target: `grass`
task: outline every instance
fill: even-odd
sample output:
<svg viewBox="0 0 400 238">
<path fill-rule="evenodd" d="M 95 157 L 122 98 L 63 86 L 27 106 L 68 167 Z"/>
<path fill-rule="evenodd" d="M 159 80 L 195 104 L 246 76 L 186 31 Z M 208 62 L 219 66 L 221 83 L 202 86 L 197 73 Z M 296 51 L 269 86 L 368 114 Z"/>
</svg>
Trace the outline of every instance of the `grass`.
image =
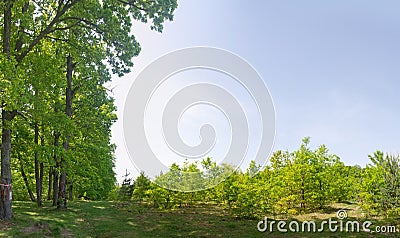
<svg viewBox="0 0 400 238">
<path fill-rule="evenodd" d="M 262 233 L 257 230 L 258 220 L 236 218 L 221 208 L 213 205 L 201 205 L 169 211 L 160 211 L 137 206 L 127 203 L 104 201 L 77 201 L 69 203 L 68 209 L 64 211 L 58 211 L 46 203 L 43 208 L 37 208 L 35 204 L 30 202 L 13 202 L 14 218 L 12 222 L 0 222 L 0 237 L 400 237 L 400 233 L 394 234 L 358 233 L 333 233 L 329 232 L 317 233 L 281 233 L 277 232 L 269 233 Z M 366 220 L 356 205 L 348 204 L 334 204 L 331 211 L 321 214 L 317 213 L 295 216 L 290 219 L 300 221 L 313 220 L 318 223 L 325 219 L 335 216 L 335 209 L 347 209 L 350 220 Z M 399 224 L 399 220 L 377 219 L 369 219 L 376 225 L 388 225 Z"/>
</svg>

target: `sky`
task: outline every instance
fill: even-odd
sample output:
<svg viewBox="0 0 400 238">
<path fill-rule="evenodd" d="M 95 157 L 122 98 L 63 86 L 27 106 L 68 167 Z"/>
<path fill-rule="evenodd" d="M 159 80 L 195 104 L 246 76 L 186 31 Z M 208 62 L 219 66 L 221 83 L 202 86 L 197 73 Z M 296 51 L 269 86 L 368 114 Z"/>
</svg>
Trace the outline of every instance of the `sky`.
<svg viewBox="0 0 400 238">
<path fill-rule="evenodd" d="M 132 30 L 142 47 L 140 55 L 133 59 L 134 66 L 132 72 L 120 78 L 114 77 L 109 87 L 113 89 L 113 96 L 116 101 L 118 120 L 112 127 L 112 142 L 117 145 L 116 156 L 116 166 L 117 180 L 121 181 L 126 169 L 133 177 L 138 174 L 134 167 L 125 147 L 123 133 L 123 114 L 124 104 L 130 87 L 137 76 L 148 64 L 163 55 L 182 48 L 197 46 L 209 46 L 227 50 L 243 58 L 255 68 L 264 80 L 273 99 L 275 110 L 276 132 L 273 150 L 287 150 L 292 151 L 298 148 L 302 139 L 307 136 L 311 137 L 311 148 L 324 144 L 346 164 L 363 166 L 369 162 L 368 155 L 378 150 L 390 153 L 400 153 L 400 127 L 398 123 L 400 116 L 400 98 L 396 93 L 400 86 L 400 10 L 400 1 L 378 1 L 348 0 L 323 1 L 311 0 L 294 1 L 282 0 L 267 1 L 257 0 L 250 1 L 238 0 L 187 0 L 180 1 L 173 21 L 165 24 L 163 33 L 151 31 L 149 25 L 141 23 L 135 23 Z M 229 143 L 229 124 L 217 110 L 200 106 L 187 111 L 187 115 L 182 117 L 182 124 L 179 128 L 180 134 L 188 144 L 198 144 L 198 129 L 207 117 L 213 122 L 217 132 L 222 137 L 220 149 L 212 155 L 217 162 Z M 199 80 L 218 80 L 220 76 L 208 72 L 198 73 L 193 72 L 176 76 L 194 81 Z M 248 102 L 244 93 L 236 86 L 225 85 L 244 104 Z M 183 86 L 182 80 L 178 80 L 164 87 L 164 96 Z M 249 147 L 251 158 L 253 148 L 254 144 Z M 252 131 L 250 137 L 259 138 Z"/>
</svg>

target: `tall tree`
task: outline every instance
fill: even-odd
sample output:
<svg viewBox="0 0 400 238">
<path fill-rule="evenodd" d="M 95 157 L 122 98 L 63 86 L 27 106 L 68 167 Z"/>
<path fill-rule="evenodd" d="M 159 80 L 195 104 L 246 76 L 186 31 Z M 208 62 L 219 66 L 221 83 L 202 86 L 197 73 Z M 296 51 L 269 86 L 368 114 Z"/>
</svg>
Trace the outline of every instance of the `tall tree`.
<svg viewBox="0 0 400 238">
<path fill-rule="evenodd" d="M 69 55 L 67 58 L 66 67 L 67 65 L 66 76 L 67 81 L 66 96 L 65 113 L 68 118 L 72 118 L 72 103 L 74 91 L 72 87 L 72 83 L 73 73 L 75 65 L 72 61 L 72 57 Z M 57 203 L 57 207 L 62 209 L 66 209 L 66 193 L 67 179 L 66 164 L 65 157 L 61 157 L 61 163 L 60 161 L 61 169 L 61 174 L 59 182 L 59 194 Z M 63 146 L 67 153 L 69 149 L 70 135 L 71 132 L 67 129 L 65 133 L 65 140 Z"/>
<path fill-rule="evenodd" d="M 53 44 L 60 54 L 66 53 L 61 49 L 67 45 L 80 50 L 79 59 L 95 59 L 92 65 L 107 72 L 103 59 L 107 59 L 113 73 L 120 75 L 127 73 L 132 65 L 131 58 L 139 53 L 140 47 L 131 32 L 132 19 L 145 22 L 149 21 L 153 22 L 151 28 L 162 32 L 164 20 L 172 20 L 173 12 L 177 6 L 176 0 L 156 0 L 152 1 L 140 0 L 136 1 L 112 0 L 46 0 L 33 2 L 21 0 L 4 0 L 0 7 L 3 13 L 0 18 L 4 22 L 1 26 L 3 31 L 2 38 L 2 54 L 0 58 L 1 72 L 0 88 L 1 92 L 2 135 L 1 158 L 1 191 L 0 212 L 0 219 L 12 219 L 11 178 L 11 143 L 12 135 L 11 126 L 14 119 L 20 112 L 22 107 L 29 102 L 24 96 L 29 88 L 24 87 L 24 80 L 28 79 L 27 75 L 29 71 L 27 58 L 39 47 L 43 46 L 43 43 Z"/>
</svg>

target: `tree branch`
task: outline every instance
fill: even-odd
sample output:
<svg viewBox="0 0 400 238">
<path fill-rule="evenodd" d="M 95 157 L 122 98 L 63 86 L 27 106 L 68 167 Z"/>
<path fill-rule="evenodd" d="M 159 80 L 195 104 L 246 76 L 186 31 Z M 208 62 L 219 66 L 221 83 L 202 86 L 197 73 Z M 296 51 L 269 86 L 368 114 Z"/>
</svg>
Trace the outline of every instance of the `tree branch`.
<svg viewBox="0 0 400 238">
<path fill-rule="evenodd" d="M 149 12 L 150 10 L 136 5 L 135 2 L 135 0 L 126 1 L 124 0 L 116 0 L 119 2 L 123 4 L 124 4 L 128 5 L 137 9 L 145 12 Z M 162 12 L 157 12 L 157 14 L 159 14 L 165 17 L 170 18 L 170 15 L 168 14 L 166 14 Z M 151 2 L 153 2 L 152 0 Z"/>
<path fill-rule="evenodd" d="M 59 38 L 48 35 L 46 35 L 45 38 L 48 38 L 56 41 L 60 41 L 66 43 L 71 46 L 74 47 L 74 48 L 79 50 L 80 48 L 76 45 L 72 43 L 66 39 Z"/>
<path fill-rule="evenodd" d="M 87 25 L 85 26 L 91 26 L 98 30 L 98 33 L 103 33 L 106 31 L 102 29 L 101 28 L 99 25 L 92 22 L 83 18 L 70 16 L 68 17 L 66 17 L 59 20 L 59 22 L 64 22 L 70 20 L 74 20 L 78 22 L 75 24 L 83 23 Z M 91 27 L 90 29 L 92 29 Z"/>
<path fill-rule="evenodd" d="M 58 3 L 57 13 L 56 14 L 52 21 L 48 24 L 46 28 L 40 32 L 37 36 L 31 43 L 25 51 L 24 51 L 16 57 L 17 62 L 21 62 L 23 59 L 43 38 L 53 31 L 53 28 L 55 24 L 59 22 L 60 17 L 61 17 L 72 7 L 80 1 L 83 1 L 81 0 L 74 0 L 68 1 L 63 6 L 64 0 L 59 0 Z"/>
</svg>

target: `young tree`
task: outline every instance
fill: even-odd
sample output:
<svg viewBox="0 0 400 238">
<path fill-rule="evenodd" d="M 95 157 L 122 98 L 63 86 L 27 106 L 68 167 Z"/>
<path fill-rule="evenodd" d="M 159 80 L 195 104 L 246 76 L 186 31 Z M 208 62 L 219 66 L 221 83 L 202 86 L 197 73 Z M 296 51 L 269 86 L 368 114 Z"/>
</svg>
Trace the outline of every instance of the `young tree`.
<svg viewBox="0 0 400 238">
<path fill-rule="evenodd" d="M 119 198 L 122 200 L 129 200 L 132 198 L 132 194 L 134 189 L 134 183 L 132 183 L 132 178 L 129 178 L 129 174 L 126 169 L 126 172 L 124 176 L 124 180 L 122 182 L 120 189 L 118 193 L 119 193 Z"/>
<path fill-rule="evenodd" d="M 148 177 L 143 173 L 145 172 L 141 172 L 139 176 L 136 179 L 134 183 L 133 198 L 134 200 L 140 204 L 142 204 L 143 200 L 144 202 L 148 196 L 148 191 L 150 188 L 151 182 Z"/>
<path fill-rule="evenodd" d="M 400 216 L 400 161 L 399 156 L 385 154 L 380 151 L 376 151 L 374 154 L 369 156 L 372 163 L 366 167 L 362 173 L 362 181 L 359 187 L 360 192 L 359 199 L 361 206 L 368 211 L 372 213 L 377 213 L 382 212 L 388 215 Z"/>
</svg>

